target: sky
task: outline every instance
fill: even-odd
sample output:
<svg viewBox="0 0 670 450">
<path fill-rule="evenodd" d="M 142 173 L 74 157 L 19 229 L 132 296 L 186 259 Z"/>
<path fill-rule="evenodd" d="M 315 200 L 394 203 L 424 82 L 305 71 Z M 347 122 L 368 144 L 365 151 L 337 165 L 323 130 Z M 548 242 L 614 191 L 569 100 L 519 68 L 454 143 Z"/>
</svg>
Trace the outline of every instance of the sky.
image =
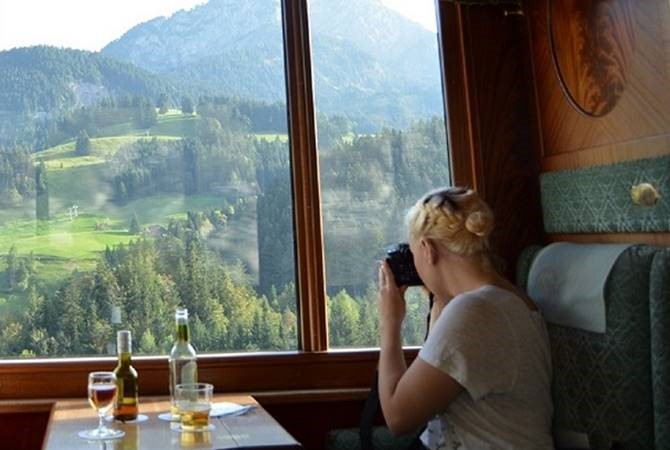
<svg viewBox="0 0 670 450">
<path fill-rule="evenodd" d="M 436 31 L 436 25 L 435 4 L 434 0 L 381 0 L 386 6 L 399 12 L 411 20 L 434 32 Z"/>
<path fill-rule="evenodd" d="M 207 0 L 15 0 L 0 0 L 0 51 L 17 47 L 43 44 L 97 51 L 135 25 L 159 16 L 168 16 L 181 9 L 189 9 L 199 4 L 206 3 Z M 429 29 L 435 32 L 434 0 L 381 0 L 384 4 Z"/>
</svg>

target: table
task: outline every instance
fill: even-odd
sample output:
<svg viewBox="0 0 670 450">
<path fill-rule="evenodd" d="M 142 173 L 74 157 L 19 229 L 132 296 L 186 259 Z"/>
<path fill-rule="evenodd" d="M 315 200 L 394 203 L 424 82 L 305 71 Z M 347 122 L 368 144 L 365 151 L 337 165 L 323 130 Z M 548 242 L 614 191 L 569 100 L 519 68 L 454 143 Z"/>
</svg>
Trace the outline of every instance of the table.
<svg viewBox="0 0 670 450">
<path fill-rule="evenodd" d="M 87 441 L 76 436 L 80 430 L 97 428 L 97 415 L 86 400 L 71 400 L 57 401 L 52 414 L 44 444 L 44 450 L 141 450 L 256 448 L 286 450 L 301 449 L 301 445 L 286 431 L 249 395 L 227 395 L 214 395 L 214 402 L 226 401 L 242 404 L 255 404 L 254 408 L 242 415 L 212 418 L 211 422 L 215 427 L 213 431 L 197 433 L 178 432 L 170 430 L 170 423 L 159 419 L 157 415 L 169 410 L 169 398 L 140 398 L 140 413 L 148 416 L 149 420 L 138 424 L 109 423 L 108 426 L 121 429 L 127 434 L 121 439 L 106 441 Z"/>
</svg>

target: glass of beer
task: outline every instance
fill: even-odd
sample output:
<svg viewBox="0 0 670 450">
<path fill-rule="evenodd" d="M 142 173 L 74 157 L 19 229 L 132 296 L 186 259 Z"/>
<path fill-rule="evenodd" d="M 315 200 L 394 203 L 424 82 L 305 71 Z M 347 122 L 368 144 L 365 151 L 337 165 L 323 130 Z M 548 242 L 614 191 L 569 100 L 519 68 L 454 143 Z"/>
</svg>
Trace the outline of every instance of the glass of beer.
<svg viewBox="0 0 670 450">
<path fill-rule="evenodd" d="M 92 440 L 104 440 L 121 438 L 125 435 L 124 431 L 107 428 L 104 424 L 104 417 L 110 411 L 114 404 L 117 394 L 117 387 L 115 374 L 112 372 L 91 372 L 88 376 L 88 399 L 90 404 L 97 412 L 99 419 L 98 429 L 86 430 L 77 433 L 82 438 Z"/>
<path fill-rule="evenodd" d="M 213 388 L 213 384 L 201 383 L 188 383 L 186 384 L 177 384 L 175 387 L 175 397 L 178 413 L 180 417 L 181 431 L 190 432 L 199 432 L 208 431 L 214 428 L 210 423 L 210 414 L 212 402 Z"/>
</svg>

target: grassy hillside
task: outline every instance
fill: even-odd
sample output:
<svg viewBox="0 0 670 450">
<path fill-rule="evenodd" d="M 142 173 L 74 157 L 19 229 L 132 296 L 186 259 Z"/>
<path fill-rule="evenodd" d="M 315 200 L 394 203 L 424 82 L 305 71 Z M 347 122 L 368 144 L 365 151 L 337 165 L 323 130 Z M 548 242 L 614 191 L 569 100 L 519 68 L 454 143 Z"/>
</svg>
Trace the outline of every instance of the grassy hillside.
<svg viewBox="0 0 670 450">
<path fill-rule="evenodd" d="M 147 130 L 141 129 L 137 129 L 131 119 L 126 122 L 116 124 L 104 128 L 100 130 L 99 134 L 106 137 L 117 137 L 126 138 L 134 136 L 137 137 L 169 137 L 176 138 L 191 137 L 195 135 L 197 121 L 201 119 L 199 116 L 191 114 L 183 114 L 180 110 L 172 109 L 166 113 L 158 115 L 157 124 Z"/>
<path fill-rule="evenodd" d="M 131 122 L 116 125 L 104 131 L 110 136 L 91 138 L 91 155 L 79 156 L 75 153 L 75 142 L 70 142 L 33 154 L 34 161 L 44 161 L 48 169 L 49 203 L 49 222 L 38 224 L 35 219 L 35 200 L 26 202 L 23 207 L 0 210 L 0 317 L 23 309 L 28 293 L 19 291 L 9 292 L 5 274 L 7 253 L 13 244 L 19 256 L 35 255 L 38 283 L 48 289 L 56 289 L 61 281 L 75 270 L 90 270 L 94 268 L 100 254 L 107 246 L 111 247 L 144 237 L 128 233 L 130 221 L 135 214 L 143 230 L 153 225 L 167 225 L 170 219 L 185 219 L 188 211 L 198 211 L 221 207 L 221 197 L 214 195 L 185 195 L 164 194 L 141 198 L 120 206 L 114 203 L 111 182 L 115 174 L 113 159 L 118 149 L 142 139 L 159 139 L 172 140 L 194 135 L 199 116 L 172 111 L 160 116 L 156 125 L 147 131 L 134 129 Z M 229 258 L 242 260 L 252 271 L 257 270 L 257 253 L 255 208 L 250 208 L 232 222 L 226 232 L 215 237 L 217 247 L 229 253 Z M 261 135 L 259 139 L 287 139 L 286 135 Z M 240 248 L 249 250 L 244 254 L 238 253 Z"/>
</svg>

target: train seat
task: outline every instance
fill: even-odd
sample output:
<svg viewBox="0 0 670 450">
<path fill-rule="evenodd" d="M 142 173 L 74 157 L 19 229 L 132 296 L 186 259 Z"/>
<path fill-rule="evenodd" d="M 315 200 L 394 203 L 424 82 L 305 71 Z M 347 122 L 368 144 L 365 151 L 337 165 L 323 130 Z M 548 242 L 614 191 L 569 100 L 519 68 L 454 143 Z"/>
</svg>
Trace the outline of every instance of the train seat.
<svg viewBox="0 0 670 450">
<path fill-rule="evenodd" d="M 645 245 L 631 245 L 619 254 L 607 276 L 604 286 L 606 325 L 604 334 L 549 322 L 548 326 L 554 374 L 552 390 L 554 401 L 554 433 L 557 438 L 557 448 L 624 449 L 670 449 L 670 333 L 670 249 Z M 332 430 L 328 435 L 326 447 L 331 450 L 360 449 L 358 429 Z M 393 438 L 384 426 L 374 429 L 373 438 L 376 450 L 407 449 L 412 438 Z M 517 284 L 527 290 L 530 267 L 542 247 L 534 246 L 523 251 L 517 266 Z"/>
<path fill-rule="evenodd" d="M 603 334 L 553 323 L 547 318 L 553 366 L 554 432 L 557 439 L 557 448 L 628 449 L 670 449 L 670 352 L 667 345 L 670 340 L 670 249 L 643 245 L 633 245 L 624 250 L 615 261 L 604 285 L 606 328 Z M 522 252 L 517 269 L 517 283 L 527 289 L 530 268 L 541 247 L 531 247 Z M 566 437 L 571 443 L 559 442 Z"/>
</svg>

